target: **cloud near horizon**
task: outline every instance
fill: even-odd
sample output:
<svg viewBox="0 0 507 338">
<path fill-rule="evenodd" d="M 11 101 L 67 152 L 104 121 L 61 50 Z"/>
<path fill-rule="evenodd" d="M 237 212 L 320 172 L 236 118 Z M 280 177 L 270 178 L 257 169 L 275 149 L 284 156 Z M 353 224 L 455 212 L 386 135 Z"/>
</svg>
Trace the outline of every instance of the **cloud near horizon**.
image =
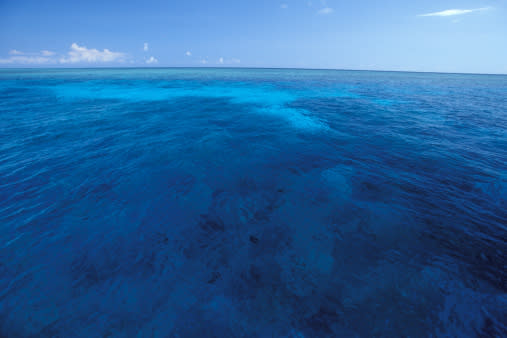
<svg viewBox="0 0 507 338">
<path fill-rule="evenodd" d="M 221 65 L 225 65 L 240 64 L 241 62 L 241 60 L 237 58 L 226 59 L 222 57 L 220 57 L 217 63 Z"/>
<path fill-rule="evenodd" d="M 5 59 L 0 58 L 0 64 L 28 64 L 32 65 L 41 64 L 54 64 L 55 60 L 52 59 L 47 57 L 41 56 L 33 56 L 19 55 L 15 55 Z"/>
<path fill-rule="evenodd" d="M 69 50 L 65 54 L 58 53 L 48 50 L 42 50 L 38 52 L 25 52 L 14 49 L 8 51 L 9 56 L 4 58 L 0 58 L 0 65 L 71 65 L 107 63 L 123 63 L 127 62 L 134 63 L 143 63 L 147 65 L 159 64 L 159 60 L 153 56 L 147 56 L 142 59 L 134 60 L 125 53 L 119 52 L 114 52 L 108 49 L 99 50 L 94 48 L 88 48 L 73 42 Z M 241 63 L 240 58 L 231 58 L 219 57 L 216 64 L 225 65 L 237 65 Z M 203 65 L 210 64 L 209 57 L 200 57 L 198 62 Z M 149 49 L 148 43 L 143 43 L 143 49 L 146 53 Z M 186 57 L 193 57 L 192 52 L 188 50 L 184 53 Z"/>
<path fill-rule="evenodd" d="M 480 12 L 485 11 L 491 9 L 488 7 L 483 7 L 485 8 L 469 9 L 450 9 L 437 12 L 429 13 L 425 14 L 421 14 L 418 16 L 425 17 L 445 17 L 461 15 L 467 14 L 475 12 Z"/>
<path fill-rule="evenodd" d="M 51 64 L 58 63 L 53 59 L 50 57 L 56 54 L 55 53 L 47 50 L 43 50 L 39 52 L 33 53 L 26 53 L 12 48 L 9 52 L 10 57 L 6 58 L 0 58 L 0 64 L 28 64 L 32 65 L 41 64 Z"/>
<path fill-rule="evenodd" d="M 57 64 L 92 63 L 122 62 L 126 60 L 126 54 L 117 52 L 113 52 L 108 49 L 101 51 L 94 49 L 89 49 L 84 46 L 80 46 L 76 43 L 73 43 L 66 55 L 57 57 L 56 53 L 48 50 L 41 50 L 40 52 L 32 53 L 27 53 L 14 49 L 10 50 L 9 53 L 10 57 L 6 58 L 0 58 L 0 64 L 28 64 L 32 65 Z"/>
<path fill-rule="evenodd" d="M 108 49 L 104 49 L 102 52 L 96 49 L 89 49 L 84 46 L 80 46 L 76 43 L 73 43 L 70 48 L 67 57 L 63 57 L 58 61 L 63 64 L 68 63 L 96 63 L 119 62 L 124 61 L 127 56 L 123 53 L 117 52 L 113 52 Z"/>
<path fill-rule="evenodd" d="M 158 60 L 152 56 L 150 58 L 146 60 L 146 64 L 154 64 L 158 63 Z"/>
</svg>

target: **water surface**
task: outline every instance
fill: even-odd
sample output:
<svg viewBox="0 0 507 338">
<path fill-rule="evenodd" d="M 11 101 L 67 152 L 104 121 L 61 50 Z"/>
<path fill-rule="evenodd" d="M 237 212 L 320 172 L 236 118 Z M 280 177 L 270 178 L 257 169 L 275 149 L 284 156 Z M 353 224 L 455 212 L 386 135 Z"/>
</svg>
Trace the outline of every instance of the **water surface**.
<svg viewBox="0 0 507 338">
<path fill-rule="evenodd" d="M 134 336 L 145 337 L 345 337 L 398 336 L 499 337 L 507 333 L 507 76 L 299 70 L 199 69 L 84 69 L 76 70 L 0 70 L 0 335 L 51 337 Z"/>
</svg>

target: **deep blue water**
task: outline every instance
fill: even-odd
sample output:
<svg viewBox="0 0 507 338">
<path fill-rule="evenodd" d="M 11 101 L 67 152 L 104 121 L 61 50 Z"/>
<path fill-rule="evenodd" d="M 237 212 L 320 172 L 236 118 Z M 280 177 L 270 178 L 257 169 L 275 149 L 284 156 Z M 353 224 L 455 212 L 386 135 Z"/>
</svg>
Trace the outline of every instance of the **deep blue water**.
<svg viewBox="0 0 507 338">
<path fill-rule="evenodd" d="M 0 70 L 0 336 L 13 337 L 373 337 L 501 337 L 507 334 L 507 76 L 291 70 L 174 69 L 82 70 Z"/>
</svg>

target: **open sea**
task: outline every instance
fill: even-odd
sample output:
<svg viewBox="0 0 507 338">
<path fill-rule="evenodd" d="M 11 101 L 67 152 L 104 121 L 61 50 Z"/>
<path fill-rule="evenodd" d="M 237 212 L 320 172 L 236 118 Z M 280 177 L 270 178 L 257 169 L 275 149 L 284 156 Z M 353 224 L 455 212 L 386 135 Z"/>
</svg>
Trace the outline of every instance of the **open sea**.
<svg viewBox="0 0 507 338">
<path fill-rule="evenodd" d="M 507 337 L 507 76 L 351 71 L 257 69 L 112 69 L 0 70 L 0 337 Z"/>
</svg>

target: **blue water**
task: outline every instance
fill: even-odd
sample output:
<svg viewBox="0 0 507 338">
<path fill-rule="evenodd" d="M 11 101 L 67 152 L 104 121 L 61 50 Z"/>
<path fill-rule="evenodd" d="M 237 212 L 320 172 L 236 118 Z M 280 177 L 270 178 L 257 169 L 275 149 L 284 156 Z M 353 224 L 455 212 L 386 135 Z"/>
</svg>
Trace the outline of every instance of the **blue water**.
<svg viewBox="0 0 507 338">
<path fill-rule="evenodd" d="M 499 337 L 507 334 L 507 76 L 292 70 L 177 69 L 81 70 L 0 70 L 0 336 L 11 337 L 434 337 Z"/>
</svg>

